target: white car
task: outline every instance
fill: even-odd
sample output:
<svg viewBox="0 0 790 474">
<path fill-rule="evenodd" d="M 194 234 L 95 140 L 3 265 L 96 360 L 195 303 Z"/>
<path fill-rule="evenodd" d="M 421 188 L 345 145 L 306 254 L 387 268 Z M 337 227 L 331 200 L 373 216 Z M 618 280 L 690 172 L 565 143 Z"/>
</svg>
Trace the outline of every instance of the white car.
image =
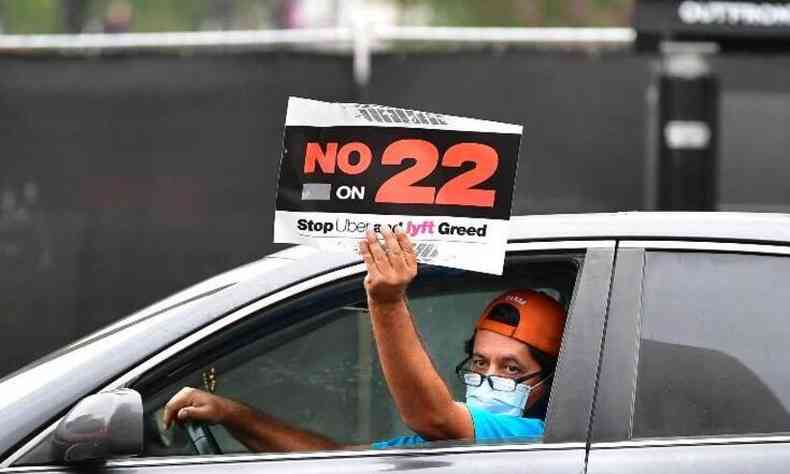
<svg viewBox="0 0 790 474">
<path fill-rule="evenodd" d="M 188 289 L 46 357 L 0 381 L 0 473 L 101 471 L 109 473 L 200 472 L 370 472 L 393 471 L 599 474 L 613 472 L 670 473 L 785 472 L 790 455 L 790 327 L 785 310 L 790 289 L 790 215 L 730 213 L 621 213 L 513 217 L 504 276 L 499 277 L 425 265 L 410 288 L 410 306 L 434 362 L 457 397 L 462 398 L 462 386 L 454 379 L 453 368 L 463 357 L 463 345 L 485 303 L 495 294 L 514 287 L 529 287 L 549 294 L 567 307 L 568 315 L 543 438 L 503 443 L 430 443 L 407 449 L 362 449 L 305 453 L 249 453 L 220 426 L 165 430 L 159 414 L 165 402 L 185 384 L 244 401 L 279 418 L 353 446 L 408 433 L 390 399 L 377 361 L 362 286 L 365 268 L 355 255 L 326 254 L 306 247 L 291 248 Z M 196 441 L 199 436 L 211 436 L 217 444 L 207 452 Z"/>
</svg>

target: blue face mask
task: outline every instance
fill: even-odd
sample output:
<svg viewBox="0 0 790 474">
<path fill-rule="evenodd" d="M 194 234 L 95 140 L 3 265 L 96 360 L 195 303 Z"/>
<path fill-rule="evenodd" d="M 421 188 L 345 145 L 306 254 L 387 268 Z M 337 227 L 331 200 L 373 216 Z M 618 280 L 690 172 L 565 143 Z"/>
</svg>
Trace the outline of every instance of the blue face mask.
<svg viewBox="0 0 790 474">
<path fill-rule="evenodd" d="M 513 416 L 522 416 L 531 391 L 541 385 L 546 380 L 545 378 L 533 386 L 530 386 L 524 383 L 517 384 L 514 391 L 506 391 L 494 390 L 491 386 L 488 380 L 484 380 L 482 384 L 478 387 L 466 386 L 466 402 L 469 406 L 482 409 L 495 414 L 501 414 Z"/>
</svg>

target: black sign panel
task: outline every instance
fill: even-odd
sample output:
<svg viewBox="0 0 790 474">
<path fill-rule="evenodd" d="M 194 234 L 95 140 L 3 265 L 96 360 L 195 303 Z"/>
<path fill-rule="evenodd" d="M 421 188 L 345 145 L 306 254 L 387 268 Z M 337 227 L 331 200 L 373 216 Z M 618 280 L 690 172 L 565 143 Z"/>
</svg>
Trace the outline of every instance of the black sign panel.
<svg viewBox="0 0 790 474">
<path fill-rule="evenodd" d="M 414 214 L 432 216 L 448 215 L 473 218 L 508 219 L 510 214 L 520 135 L 391 127 L 366 127 L 352 126 L 322 127 L 288 126 L 285 132 L 284 152 L 277 199 L 277 209 L 292 211 L 325 212 L 347 212 L 398 215 Z"/>
</svg>

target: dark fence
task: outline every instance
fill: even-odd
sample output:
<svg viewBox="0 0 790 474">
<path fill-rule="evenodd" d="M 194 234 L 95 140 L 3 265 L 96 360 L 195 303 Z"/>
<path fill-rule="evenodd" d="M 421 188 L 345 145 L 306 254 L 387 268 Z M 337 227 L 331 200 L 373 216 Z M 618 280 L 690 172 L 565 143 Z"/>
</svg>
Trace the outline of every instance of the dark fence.
<svg viewBox="0 0 790 474">
<path fill-rule="evenodd" d="M 293 95 L 333 101 L 364 101 L 525 124 L 514 205 L 514 214 L 642 209 L 648 114 L 646 96 L 658 59 L 626 53 L 550 52 L 482 49 L 453 51 L 374 54 L 371 83 L 362 91 L 353 84 L 351 56 L 301 52 L 214 54 L 149 54 L 73 57 L 46 55 L 0 57 L 0 194 L 0 376 L 65 343 L 187 285 L 279 249 L 272 241 L 273 200 L 287 97 Z M 789 209 L 785 183 L 790 176 L 788 125 L 790 105 L 790 60 L 775 57 L 753 58 L 716 59 L 715 67 L 722 75 L 722 161 L 720 183 L 722 208 Z"/>
</svg>

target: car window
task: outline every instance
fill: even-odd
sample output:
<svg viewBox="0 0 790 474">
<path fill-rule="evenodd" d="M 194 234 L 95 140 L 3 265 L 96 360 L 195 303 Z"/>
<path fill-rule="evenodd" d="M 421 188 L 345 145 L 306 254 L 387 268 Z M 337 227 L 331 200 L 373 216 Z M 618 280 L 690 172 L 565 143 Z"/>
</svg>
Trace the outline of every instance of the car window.
<svg viewBox="0 0 790 474">
<path fill-rule="evenodd" d="M 785 315 L 786 297 L 790 288 L 790 257 L 770 255 L 656 251 L 646 253 L 637 386 L 633 431 L 634 438 L 655 437 L 790 432 L 790 373 L 786 369 L 790 360 L 790 326 Z"/>
<path fill-rule="evenodd" d="M 161 410 L 169 398 L 184 386 L 192 386 L 243 402 L 288 423 L 324 435 L 345 445 L 369 446 L 371 442 L 412 434 L 400 420 L 380 368 L 360 277 L 298 298 L 277 308 L 268 308 L 191 351 L 169 365 L 145 377 L 137 388 L 142 392 L 145 408 L 145 456 L 194 455 L 184 432 L 179 428 L 164 430 L 161 421 Z M 458 400 L 463 400 L 465 389 L 454 373 L 455 366 L 465 357 L 464 342 L 471 336 L 474 323 L 487 303 L 495 296 L 510 288 L 529 288 L 544 292 L 562 303 L 568 309 L 582 256 L 545 255 L 511 258 L 502 277 L 426 266 L 410 288 L 409 305 L 426 346 L 440 374 Z M 223 453 L 245 452 L 246 448 L 218 424 L 210 427 Z"/>
</svg>

